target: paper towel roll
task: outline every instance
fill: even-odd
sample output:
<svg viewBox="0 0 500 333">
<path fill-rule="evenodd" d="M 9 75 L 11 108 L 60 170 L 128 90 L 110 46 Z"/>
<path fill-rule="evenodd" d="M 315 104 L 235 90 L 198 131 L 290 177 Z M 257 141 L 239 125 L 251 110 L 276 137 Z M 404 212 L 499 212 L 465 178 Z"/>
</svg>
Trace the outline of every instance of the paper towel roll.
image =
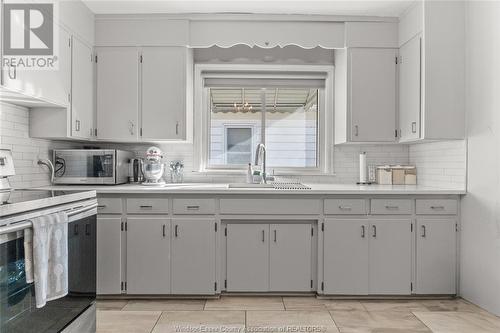
<svg viewBox="0 0 500 333">
<path fill-rule="evenodd" d="M 362 152 L 359 156 L 359 171 L 360 173 L 359 178 L 359 182 L 362 183 L 367 183 L 367 169 L 366 152 Z"/>
</svg>

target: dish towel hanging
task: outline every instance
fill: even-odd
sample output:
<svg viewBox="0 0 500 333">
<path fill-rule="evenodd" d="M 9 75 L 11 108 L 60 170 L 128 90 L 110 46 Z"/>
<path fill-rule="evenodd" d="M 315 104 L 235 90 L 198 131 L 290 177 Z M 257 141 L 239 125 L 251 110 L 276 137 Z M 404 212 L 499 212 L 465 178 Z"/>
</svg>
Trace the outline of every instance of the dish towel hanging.
<svg viewBox="0 0 500 333">
<path fill-rule="evenodd" d="M 66 296 L 68 292 L 68 243 L 67 239 L 68 229 L 68 218 L 67 214 L 63 212 L 56 213 L 37 217 L 30 219 L 33 225 L 33 229 L 25 229 L 24 234 L 25 262 L 26 279 L 28 283 L 34 282 L 36 307 L 39 308 L 45 306 L 46 302 Z"/>
</svg>

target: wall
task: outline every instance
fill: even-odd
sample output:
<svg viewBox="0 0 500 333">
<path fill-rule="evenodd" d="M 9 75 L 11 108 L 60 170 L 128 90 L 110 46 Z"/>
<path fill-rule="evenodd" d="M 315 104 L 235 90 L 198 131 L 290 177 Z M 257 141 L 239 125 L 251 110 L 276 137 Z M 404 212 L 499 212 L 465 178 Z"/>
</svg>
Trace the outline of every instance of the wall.
<svg viewBox="0 0 500 333">
<path fill-rule="evenodd" d="M 436 186 L 448 188 L 465 188 L 466 184 L 466 140 L 456 140 L 454 141 L 432 142 L 428 143 L 414 144 L 409 147 L 409 163 L 417 166 L 418 180 L 418 184 L 428 186 Z"/>
<path fill-rule="evenodd" d="M 0 148 L 12 150 L 16 172 L 16 176 L 10 178 L 12 186 L 17 188 L 28 187 L 35 187 L 49 185 L 49 172 L 46 167 L 37 165 L 38 158 L 48 159 L 51 148 L 71 148 L 79 145 L 71 143 L 36 139 L 29 138 L 29 124 L 28 109 L 26 108 L 3 103 L 0 102 Z"/>
<path fill-rule="evenodd" d="M 467 179 L 468 193 L 462 200 L 461 266 L 461 293 L 463 297 L 500 316 L 500 142 L 500 2 L 478 1 L 471 1 L 467 3 L 466 30 L 466 116 L 468 143 L 468 170 Z"/>
</svg>

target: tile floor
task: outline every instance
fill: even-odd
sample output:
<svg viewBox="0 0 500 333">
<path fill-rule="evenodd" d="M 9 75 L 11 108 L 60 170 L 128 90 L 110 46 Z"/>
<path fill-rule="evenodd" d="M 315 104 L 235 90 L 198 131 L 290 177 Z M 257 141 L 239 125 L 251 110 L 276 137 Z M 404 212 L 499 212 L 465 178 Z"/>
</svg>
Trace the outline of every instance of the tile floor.
<svg viewBox="0 0 500 333">
<path fill-rule="evenodd" d="M 403 333 L 424 332 L 447 333 L 500 333 L 500 318 L 495 316 L 472 304 L 460 299 L 452 300 L 378 301 L 322 300 L 311 297 L 253 297 L 224 296 L 217 300 L 98 300 L 97 305 L 97 333 L 243 333 L 244 331 L 252 333 L 319 333 L 326 332 L 371 333 Z"/>
</svg>

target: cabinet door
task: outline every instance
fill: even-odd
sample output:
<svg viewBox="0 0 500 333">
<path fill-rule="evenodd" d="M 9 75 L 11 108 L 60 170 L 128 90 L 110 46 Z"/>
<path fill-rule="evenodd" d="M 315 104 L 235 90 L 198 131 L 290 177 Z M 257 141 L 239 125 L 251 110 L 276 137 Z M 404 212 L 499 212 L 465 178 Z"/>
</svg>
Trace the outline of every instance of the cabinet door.
<svg viewBox="0 0 500 333">
<path fill-rule="evenodd" d="M 401 131 L 400 141 L 406 141 L 420 138 L 421 110 L 421 36 L 416 36 L 405 44 L 400 48 L 399 79 L 399 127 Z"/>
<path fill-rule="evenodd" d="M 417 219 L 417 246 L 416 289 L 416 294 L 456 294 L 456 223 L 455 219 Z"/>
<path fill-rule="evenodd" d="M 172 221 L 172 256 L 171 260 L 172 276 L 172 294 L 215 294 L 215 245 L 216 239 L 215 220 L 209 219 L 176 219 Z"/>
<path fill-rule="evenodd" d="M 269 225 L 265 224 L 227 224 L 227 291 L 235 291 L 248 292 L 253 291 L 260 292 L 269 290 L 269 285 L 268 281 L 269 277 L 269 244 L 268 240 L 269 232 Z"/>
<path fill-rule="evenodd" d="M 370 271 L 369 290 L 370 294 L 411 294 L 411 265 L 412 259 L 411 242 L 411 220 L 403 219 L 392 220 L 391 218 L 386 220 L 372 220 L 370 227 L 370 246 L 369 244 Z"/>
<path fill-rule="evenodd" d="M 108 217 L 98 216 L 97 221 L 97 294 L 121 294 L 122 271 L 121 262 L 122 244 L 121 217 Z"/>
<path fill-rule="evenodd" d="M 139 87 L 139 54 L 137 49 L 132 47 L 107 47 L 105 48 L 99 48 L 97 52 L 97 118 L 98 138 L 109 140 L 137 140 L 138 136 L 138 125 Z"/>
<path fill-rule="evenodd" d="M 396 118 L 396 61 L 397 49 L 354 48 L 349 50 L 349 63 L 348 84 L 351 124 L 351 140 L 357 142 L 395 142 Z"/>
<path fill-rule="evenodd" d="M 19 91 L 29 96 L 42 99 L 61 106 L 69 106 L 70 97 L 71 75 L 71 55 L 70 34 L 63 28 L 59 26 L 59 50 L 57 55 L 57 69 L 36 69 L 18 67 L 14 69 L 10 69 L 10 76 L 9 73 L 9 68 L 6 68 L 3 77 L 5 86 L 11 89 Z"/>
<path fill-rule="evenodd" d="M 170 294 L 170 240 L 169 236 L 170 226 L 170 220 L 162 218 L 148 217 L 128 217 L 127 222 L 127 294 Z"/>
<path fill-rule="evenodd" d="M 368 294 L 369 279 L 369 258 L 368 254 L 369 246 L 368 220 L 344 219 L 330 219 L 325 221 L 323 237 L 324 250 L 324 294 L 331 294 L 356 295 L 364 295 Z"/>
<path fill-rule="evenodd" d="M 77 38 L 73 36 L 72 41 L 72 81 L 71 118 L 71 136 L 79 138 L 88 139 L 93 136 L 92 132 L 94 125 L 94 79 L 93 58 L 92 49 Z"/>
<path fill-rule="evenodd" d="M 312 243 L 311 224 L 270 224 L 270 263 L 269 290 L 282 292 L 291 291 L 295 292 L 300 291 L 310 291 L 312 278 L 311 269 L 312 253 L 311 249 Z"/>
<path fill-rule="evenodd" d="M 141 112 L 142 122 L 142 138 L 146 140 L 171 140 L 180 139 L 185 137 L 186 97 L 186 77 L 187 73 L 186 66 L 187 49 L 182 47 L 144 47 L 142 51 L 142 108 Z"/>
</svg>

